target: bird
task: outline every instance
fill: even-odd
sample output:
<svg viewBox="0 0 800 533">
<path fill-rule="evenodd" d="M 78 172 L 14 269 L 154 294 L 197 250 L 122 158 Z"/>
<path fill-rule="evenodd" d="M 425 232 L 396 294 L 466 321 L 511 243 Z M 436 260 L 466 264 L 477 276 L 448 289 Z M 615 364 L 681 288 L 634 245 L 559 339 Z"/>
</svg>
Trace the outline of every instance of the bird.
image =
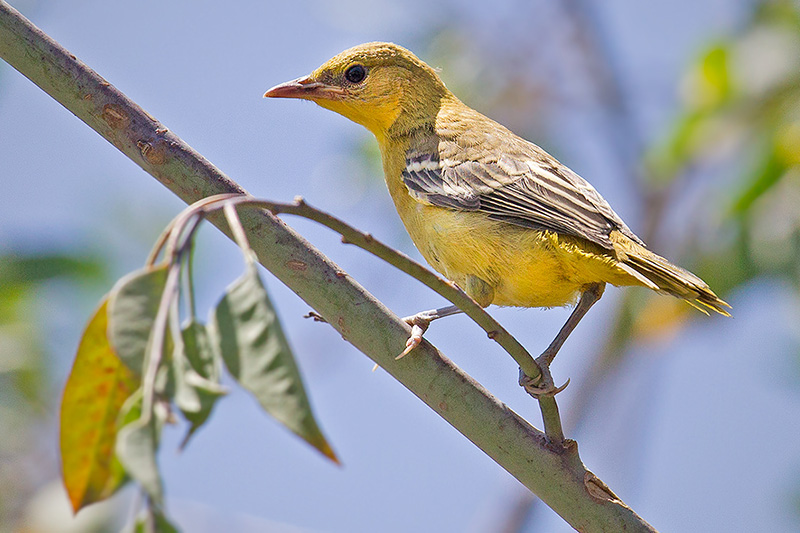
<svg viewBox="0 0 800 533">
<path fill-rule="evenodd" d="M 560 332 L 536 361 L 547 367 L 577 324 L 602 295 L 606 285 L 643 287 L 682 299 L 707 314 L 707 309 L 728 316 L 729 305 L 718 297 L 701 278 L 650 251 L 591 184 L 536 145 L 460 101 L 445 85 L 435 70 L 399 44 L 372 42 L 350 48 L 333 57 L 310 74 L 270 88 L 263 97 L 310 100 L 367 128 L 379 144 L 386 184 L 401 219 L 418 251 L 433 268 L 458 285 L 481 306 L 540 307 L 575 307 Z M 417 314 L 405 319 L 413 328 L 402 356 L 418 346 L 431 321 L 460 312 L 454 305 Z"/>
</svg>

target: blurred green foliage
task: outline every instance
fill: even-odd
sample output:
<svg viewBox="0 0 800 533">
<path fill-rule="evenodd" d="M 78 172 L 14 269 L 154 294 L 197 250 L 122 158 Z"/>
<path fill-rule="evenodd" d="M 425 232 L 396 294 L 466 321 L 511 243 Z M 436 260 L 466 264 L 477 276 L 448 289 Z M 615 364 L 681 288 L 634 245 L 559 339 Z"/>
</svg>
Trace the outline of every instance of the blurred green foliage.
<svg viewBox="0 0 800 533">
<path fill-rule="evenodd" d="M 42 291 L 48 283 L 60 281 L 75 282 L 98 280 L 104 277 L 105 268 L 99 258 L 66 253 L 34 253 L 6 251 L 0 258 L 0 428 L 0 465 L 0 532 L 5 527 L 16 522 L 36 489 L 54 475 L 52 469 L 44 468 L 40 454 L 44 453 L 36 438 L 49 413 L 55 410 L 52 404 L 57 394 L 50 379 L 50 361 L 44 347 L 46 336 L 40 317 Z"/>
<path fill-rule="evenodd" d="M 700 274 L 714 287 L 725 294 L 758 276 L 772 276 L 788 280 L 797 287 L 800 280 L 800 5 L 790 0 L 769 0 L 758 3 L 750 19 L 739 32 L 708 46 L 690 68 L 682 86 L 682 107 L 667 138 L 647 155 L 650 186 L 656 189 L 669 186 L 702 168 L 724 173 L 717 186 L 727 204 L 720 211 L 710 240 L 694 233 L 689 247 Z"/>
</svg>

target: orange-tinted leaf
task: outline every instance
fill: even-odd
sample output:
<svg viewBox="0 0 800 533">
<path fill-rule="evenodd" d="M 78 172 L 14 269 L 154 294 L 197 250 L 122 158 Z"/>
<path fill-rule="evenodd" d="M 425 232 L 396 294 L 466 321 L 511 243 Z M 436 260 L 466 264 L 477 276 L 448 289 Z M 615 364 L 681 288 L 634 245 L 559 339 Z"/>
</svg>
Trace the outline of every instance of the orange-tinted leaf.
<svg viewBox="0 0 800 533">
<path fill-rule="evenodd" d="M 86 505 L 109 497 L 125 481 L 125 473 L 113 454 L 117 431 L 117 417 L 123 404 L 138 386 L 138 381 L 131 370 L 124 365 L 111 349 L 107 336 L 107 296 L 90 321 L 81 340 L 72 370 L 67 381 L 61 406 L 60 435 L 63 481 L 73 508 L 76 512 Z"/>
</svg>

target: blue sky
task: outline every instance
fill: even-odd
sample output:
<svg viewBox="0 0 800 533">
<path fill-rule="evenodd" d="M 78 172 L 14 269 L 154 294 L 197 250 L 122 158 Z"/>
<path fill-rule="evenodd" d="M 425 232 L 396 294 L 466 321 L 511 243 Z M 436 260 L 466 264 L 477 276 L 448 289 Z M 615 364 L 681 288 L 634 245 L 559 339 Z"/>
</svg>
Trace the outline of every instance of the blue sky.
<svg viewBox="0 0 800 533">
<path fill-rule="evenodd" d="M 333 5 L 319 1 L 275 2 L 110 2 L 75 0 L 68 2 L 11 2 L 35 23 L 255 195 L 284 201 L 299 195 L 419 259 L 393 210 L 381 177 L 357 153 L 370 134 L 345 119 L 306 102 L 262 100 L 261 94 L 272 85 L 307 73 L 336 52 L 364 41 L 388 40 L 409 46 L 425 60 L 424 35 L 440 26 L 455 4 L 350 0 Z M 385 373 L 371 371 L 372 363 L 325 325 L 304 320 L 307 306 L 267 273 L 263 274 L 299 359 L 316 412 L 344 467 L 329 464 L 262 413 L 250 397 L 234 388 L 183 454 L 175 451 L 184 429 L 167 430 L 161 456 L 170 512 L 189 531 L 265 531 L 310 532 L 493 531 L 521 490 L 519 484 Z M 796 531 L 795 498 L 800 470 L 796 352 L 798 308 L 786 287 L 762 279 L 733 294 L 734 320 L 696 318 L 681 337 L 641 346 L 594 403 L 590 420 L 577 437 L 585 464 L 653 525 L 666 531 Z M 4 64 L 0 66 L 0 177 L 6 185 L 0 203 L 0 248 L 59 249 L 76 246 L 108 252 L 117 277 L 140 266 L 163 225 L 184 206 L 170 193 L 30 82 Z M 674 107 L 680 74 L 700 45 L 738 25 L 743 2 L 717 0 L 633 3 L 616 0 L 596 4 L 612 33 L 645 137 L 657 137 Z M 578 80 L 551 115 L 548 139 L 563 161 L 594 183 L 635 230 L 640 209 L 616 180 L 601 145 L 590 141 L 598 120 L 591 108 L 570 105 L 582 90 Z M 540 427 L 537 406 L 516 386 L 516 365 L 463 316 L 436 323 L 427 338 L 512 408 Z M 443 304 L 438 296 L 362 252 L 341 245 L 335 235 L 308 222 L 286 220 L 401 316 Z M 78 294 L 56 290 L 40 304 L 58 388 L 65 378 L 82 328 L 104 288 L 94 287 Z M 553 369 L 559 382 L 571 376 L 574 384 L 559 397 L 566 412 L 586 366 L 585 354 L 601 339 L 619 289 L 611 289 L 563 349 Z M 202 308 L 208 308 L 243 268 L 236 247 L 207 227 L 198 258 Z M 569 311 L 496 309 L 491 312 L 533 351 L 546 347 Z M 527 21 L 515 16 L 521 3 L 502 3 L 491 11 L 481 4 L 463 3 L 464 16 L 453 21 L 483 20 L 487 32 L 475 41 L 500 47 L 504 35 L 525 35 Z M 571 530 L 550 511 L 538 513 L 529 531 Z M 55 462 L 55 438 L 48 452 Z"/>
</svg>

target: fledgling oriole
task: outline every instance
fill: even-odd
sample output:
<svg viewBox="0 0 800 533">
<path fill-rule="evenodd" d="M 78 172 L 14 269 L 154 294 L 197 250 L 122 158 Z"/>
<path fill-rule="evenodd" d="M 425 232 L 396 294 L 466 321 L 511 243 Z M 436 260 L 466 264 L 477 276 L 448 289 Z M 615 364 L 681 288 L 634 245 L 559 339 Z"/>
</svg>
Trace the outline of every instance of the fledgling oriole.
<svg viewBox="0 0 800 533">
<path fill-rule="evenodd" d="M 534 144 L 519 137 L 501 125 L 465 105 L 448 90 L 435 71 L 409 51 L 395 44 L 376 42 L 357 46 L 338 54 L 309 75 L 274 87 L 263 96 L 311 100 L 364 126 L 374 134 L 379 144 L 386 182 L 398 212 L 418 250 L 433 267 L 461 287 L 482 306 L 555 307 L 579 303 L 543 357 L 549 362 L 577 323 L 600 296 L 607 282 L 618 286 L 642 286 L 683 299 L 701 310 L 705 307 L 727 316 L 728 304 L 717 297 L 703 280 L 650 251 L 589 183 Z M 419 314 L 406 320 L 415 326 L 405 353 L 419 343 L 430 320 L 459 311 L 450 307 Z"/>
</svg>

